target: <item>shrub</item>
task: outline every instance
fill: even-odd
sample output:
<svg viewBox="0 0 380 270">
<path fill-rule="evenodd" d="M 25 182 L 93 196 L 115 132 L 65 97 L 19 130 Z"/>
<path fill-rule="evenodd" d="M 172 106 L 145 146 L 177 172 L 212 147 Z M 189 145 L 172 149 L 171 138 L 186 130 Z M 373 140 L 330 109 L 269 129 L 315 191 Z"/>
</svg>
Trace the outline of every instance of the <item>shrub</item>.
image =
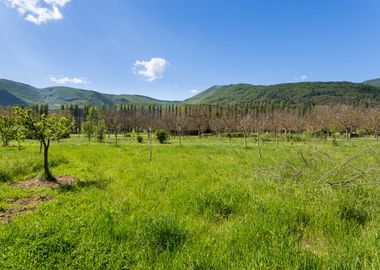
<svg viewBox="0 0 380 270">
<path fill-rule="evenodd" d="M 169 138 L 169 134 L 165 131 L 161 129 L 158 129 L 156 133 L 158 141 L 162 144 L 163 144 L 167 142 Z"/>
<path fill-rule="evenodd" d="M 138 136 L 137 139 L 138 143 L 143 143 L 143 137 L 142 136 Z"/>
</svg>

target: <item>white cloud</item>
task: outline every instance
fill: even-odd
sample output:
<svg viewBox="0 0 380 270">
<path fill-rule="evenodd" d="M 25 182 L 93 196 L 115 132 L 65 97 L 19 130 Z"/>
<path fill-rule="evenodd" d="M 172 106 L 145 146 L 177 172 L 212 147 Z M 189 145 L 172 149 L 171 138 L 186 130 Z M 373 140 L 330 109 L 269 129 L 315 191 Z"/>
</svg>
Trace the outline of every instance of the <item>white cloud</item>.
<svg viewBox="0 0 380 270">
<path fill-rule="evenodd" d="M 194 94 L 197 94 L 201 91 L 194 89 L 190 90 L 190 92 Z"/>
<path fill-rule="evenodd" d="M 302 82 L 307 80 L 308 78 L 308 76 L 306 75 L 302 75 L 300 76 L 295 78 L 296 81 L 301 81 Z"/>
<path fill-rule="evenodd" d="M 83 77 L 73 77 L 73 78 L 62 76 L 58 78 L 52 76 L 51 78 L 50 76 L 50 80 L 55 83 L 60 84 L 69 84 L 67 83 L 76 84 L 88 84 L 89 82 L 87 78 Z"/>
<path fill-rule="evenodd" d="M 70 0 L 3 0 L 7 5 L 13 8 L 17 9 L 18 13 L 22 16 L 28 21 L 33 23 L 37 25 L 53 20 L 59 20 L 63 18 L 61 10 L 66 4 L 70 2 Z"/>
<path fill-rule="evenodd" d="M 135 61 L 133 69 L 135 74 L 137 74 L 145 78 L 150 82 L 163 77 L 163 75 L 166 69 L 169 64 L 168 61 L 162 58 L 153 58 L 149 61 Z"/>
</svg>

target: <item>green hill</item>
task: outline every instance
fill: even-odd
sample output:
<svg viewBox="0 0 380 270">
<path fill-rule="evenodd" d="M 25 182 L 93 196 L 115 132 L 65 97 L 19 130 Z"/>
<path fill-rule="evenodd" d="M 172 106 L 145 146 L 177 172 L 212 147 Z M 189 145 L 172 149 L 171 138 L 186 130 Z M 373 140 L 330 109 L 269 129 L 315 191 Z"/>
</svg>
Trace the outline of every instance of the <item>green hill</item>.
<svg viewBox="0 0 380 270">
<path fill-rule="evenodd" d="M 119 95 L 105 94 L 94 91 L 87 90 L 67 87 L 51 87 L 39 89 L 32 86 L 4 79 L 0 79 L 0 105 L 4 106 L 18 104 L 27 105 L 47 103 L 52 108 L 56 108 L 64 104 L 75 104 L 82 105 L 86 103 L 90 103 L 98 105 L 106 104 L 107 105 L 117 105 L 123 103 L 146 104 L 151 103 L 162 104 L 171 103 L 168 101 L 163 101 L 139 95 Z"/>
<path fill-rule="evenodd" d="M 217 104 L 258 103 L 279 103 L 296 104 L 300 103 L 321 105 L 328 104 L 380 104 L 380 87 L 376 87 L 367 83 L 335 82 L 306 82 L 302 83 L 291 83 L 265 86 L 261 85 L 239 84 L 220 86 L 214 86 L 191 98 L 182 102 L 186 104 Z M 137 104 L 164 104 L 179 103 L 172 101 L 163 101 L 139 95 L 117 95 L 105 94 L 94 91 L 67 87 L 51 87 L 39 89 L 29 85 L 2 79 L 0 82 L 0 105 L 4 106 L 17 104 L 26 105 L 48 103 L 50 108 L 57 108 L 63 104 L 75 104 L 82 105 L 86 103 L 90 103 L 98 105 L 114 105 L 130 103 Z"/>
<path fill-rule="evenodd" d="M 0 89 L 0 106 L 9 106 L 17 104 L 18 105 L 25 105 L 27 104 L 15 96 L 11 94 L 5 90 L 4 89 Z"/>
<path fill-rule="evenodd" d="M 380 78 L 376 79 L 370 80 L 363 82 L 366 84 L 371 85 L 376 87 L 380 87 Z"/>
<path fill-rule="evenodd" d="M 221 104 L 232 103 L 232 104 L 249 102 L 260 103 L 280 103 L 282 102 L 290 104 L 304 103 L 307 104 L 350 104 L 371 103 L 380 104 L 380 88 L 364 84 L 360 84 L 348 82 L 306 82 L 302 83 L 293 83 L 265 86 L 259 85 L 239 84 L 223 86 L 215 86 L 189 99 L 185 100 L 185 103 L 192 104 Z"/>
</svg>

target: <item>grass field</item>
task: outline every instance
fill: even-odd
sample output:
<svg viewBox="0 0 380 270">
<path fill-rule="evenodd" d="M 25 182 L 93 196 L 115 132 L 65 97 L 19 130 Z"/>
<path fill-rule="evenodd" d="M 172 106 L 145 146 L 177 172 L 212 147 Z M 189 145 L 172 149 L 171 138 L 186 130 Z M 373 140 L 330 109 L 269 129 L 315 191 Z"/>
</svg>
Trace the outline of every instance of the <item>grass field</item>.
<svg viewBox="0 0 380 270">
<path fill-rule="evenodd" d="M 176 139 L 172 139 L 170 144 L 160 145 L 155 141 L 153 147 L 153 162 L 149 161 L 149 143 L 138 144 L 135 138 L 123 138 L 119 147 L 109 143 L 97 143 L 74 137 L 51 145 L 50 160 L 53 174 L 57 176 L 72 176 L 81 180 L 72 186 L 29 188 L 13 187 L 9 184 L 38 176 L 42 171 L 42 159 L 38 143 L 27 141 L 20 152 L 17 147 L 0 148 L 0 213 L 11 213 L 10 217 L 0 219 L 0 269 L 255 269 L 380 269 L 380 143 L 372 138 L 340 140 L 336 146 L 329 141 L 318 142 L 316 146 L 311 142 L 267 142 L 262 145 L 262 156 L 259 160 L 255 145 L 251 137 L 249 149 L 244 149 L 243 140 L 210 137 L 201 139 L 186 137 L 183 141 L 184 146 L 180 148 Z"/>
</svg>

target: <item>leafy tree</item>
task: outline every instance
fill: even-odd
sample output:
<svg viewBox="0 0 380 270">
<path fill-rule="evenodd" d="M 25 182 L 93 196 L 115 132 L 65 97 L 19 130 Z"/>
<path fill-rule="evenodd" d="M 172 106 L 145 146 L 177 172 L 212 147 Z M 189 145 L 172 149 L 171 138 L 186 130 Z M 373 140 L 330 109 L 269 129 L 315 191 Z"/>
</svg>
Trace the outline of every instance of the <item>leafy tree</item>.
<svg viewBox="0 0 380 270">
<path fill-rule="evenodd" d="M 17 131 L 17 125 L 16 120 L 14 116 L 10 114 L 6 115 L 4 115 L 0 116 L 0 136 L 2 143 L 3 146 L 8 146 L 10 141 L 11 141 L 16 137 Z"/>
<path fill-rule="evenodd" d="M 63 135 L 69 133 L 71 129 L 72 124 L 71 120 L 64 116 L 58 117 L 53 115 L 47 116 L 44 114 L 40 115 L 40 116 L 33 114 L 31 110 L 26 110 L 19 107 L 15 108 L 15 112 L 21 124 L 25 127 L 26 131 L 31 138 L 39 141 L 43 145 L 44 153 L 44 177 L 48 180 L 54 180 L 54 178 L 51 174 L 49 168 L 48 156 L 50 144 L 51 141 L 61 139 Z"/>
<path fill-rule="evenodd" d="M 103 120 L 99 121 L 97 126 L 96 127 L 96 137 L 98 142 L 103 142 L 105 137 L 106 131 L 107 129 L 105 124 Z"/>
<path fill-rule="evenodd" d="M 88 121 L 83 122 L 82 127 L 82 129 L 86 135 L 86 136 L 90 142 L 91 140 L 91 139 L 94 135 L 96 131 L 96 124 L 93 122 L 88 120 Z"/>
</svg>

